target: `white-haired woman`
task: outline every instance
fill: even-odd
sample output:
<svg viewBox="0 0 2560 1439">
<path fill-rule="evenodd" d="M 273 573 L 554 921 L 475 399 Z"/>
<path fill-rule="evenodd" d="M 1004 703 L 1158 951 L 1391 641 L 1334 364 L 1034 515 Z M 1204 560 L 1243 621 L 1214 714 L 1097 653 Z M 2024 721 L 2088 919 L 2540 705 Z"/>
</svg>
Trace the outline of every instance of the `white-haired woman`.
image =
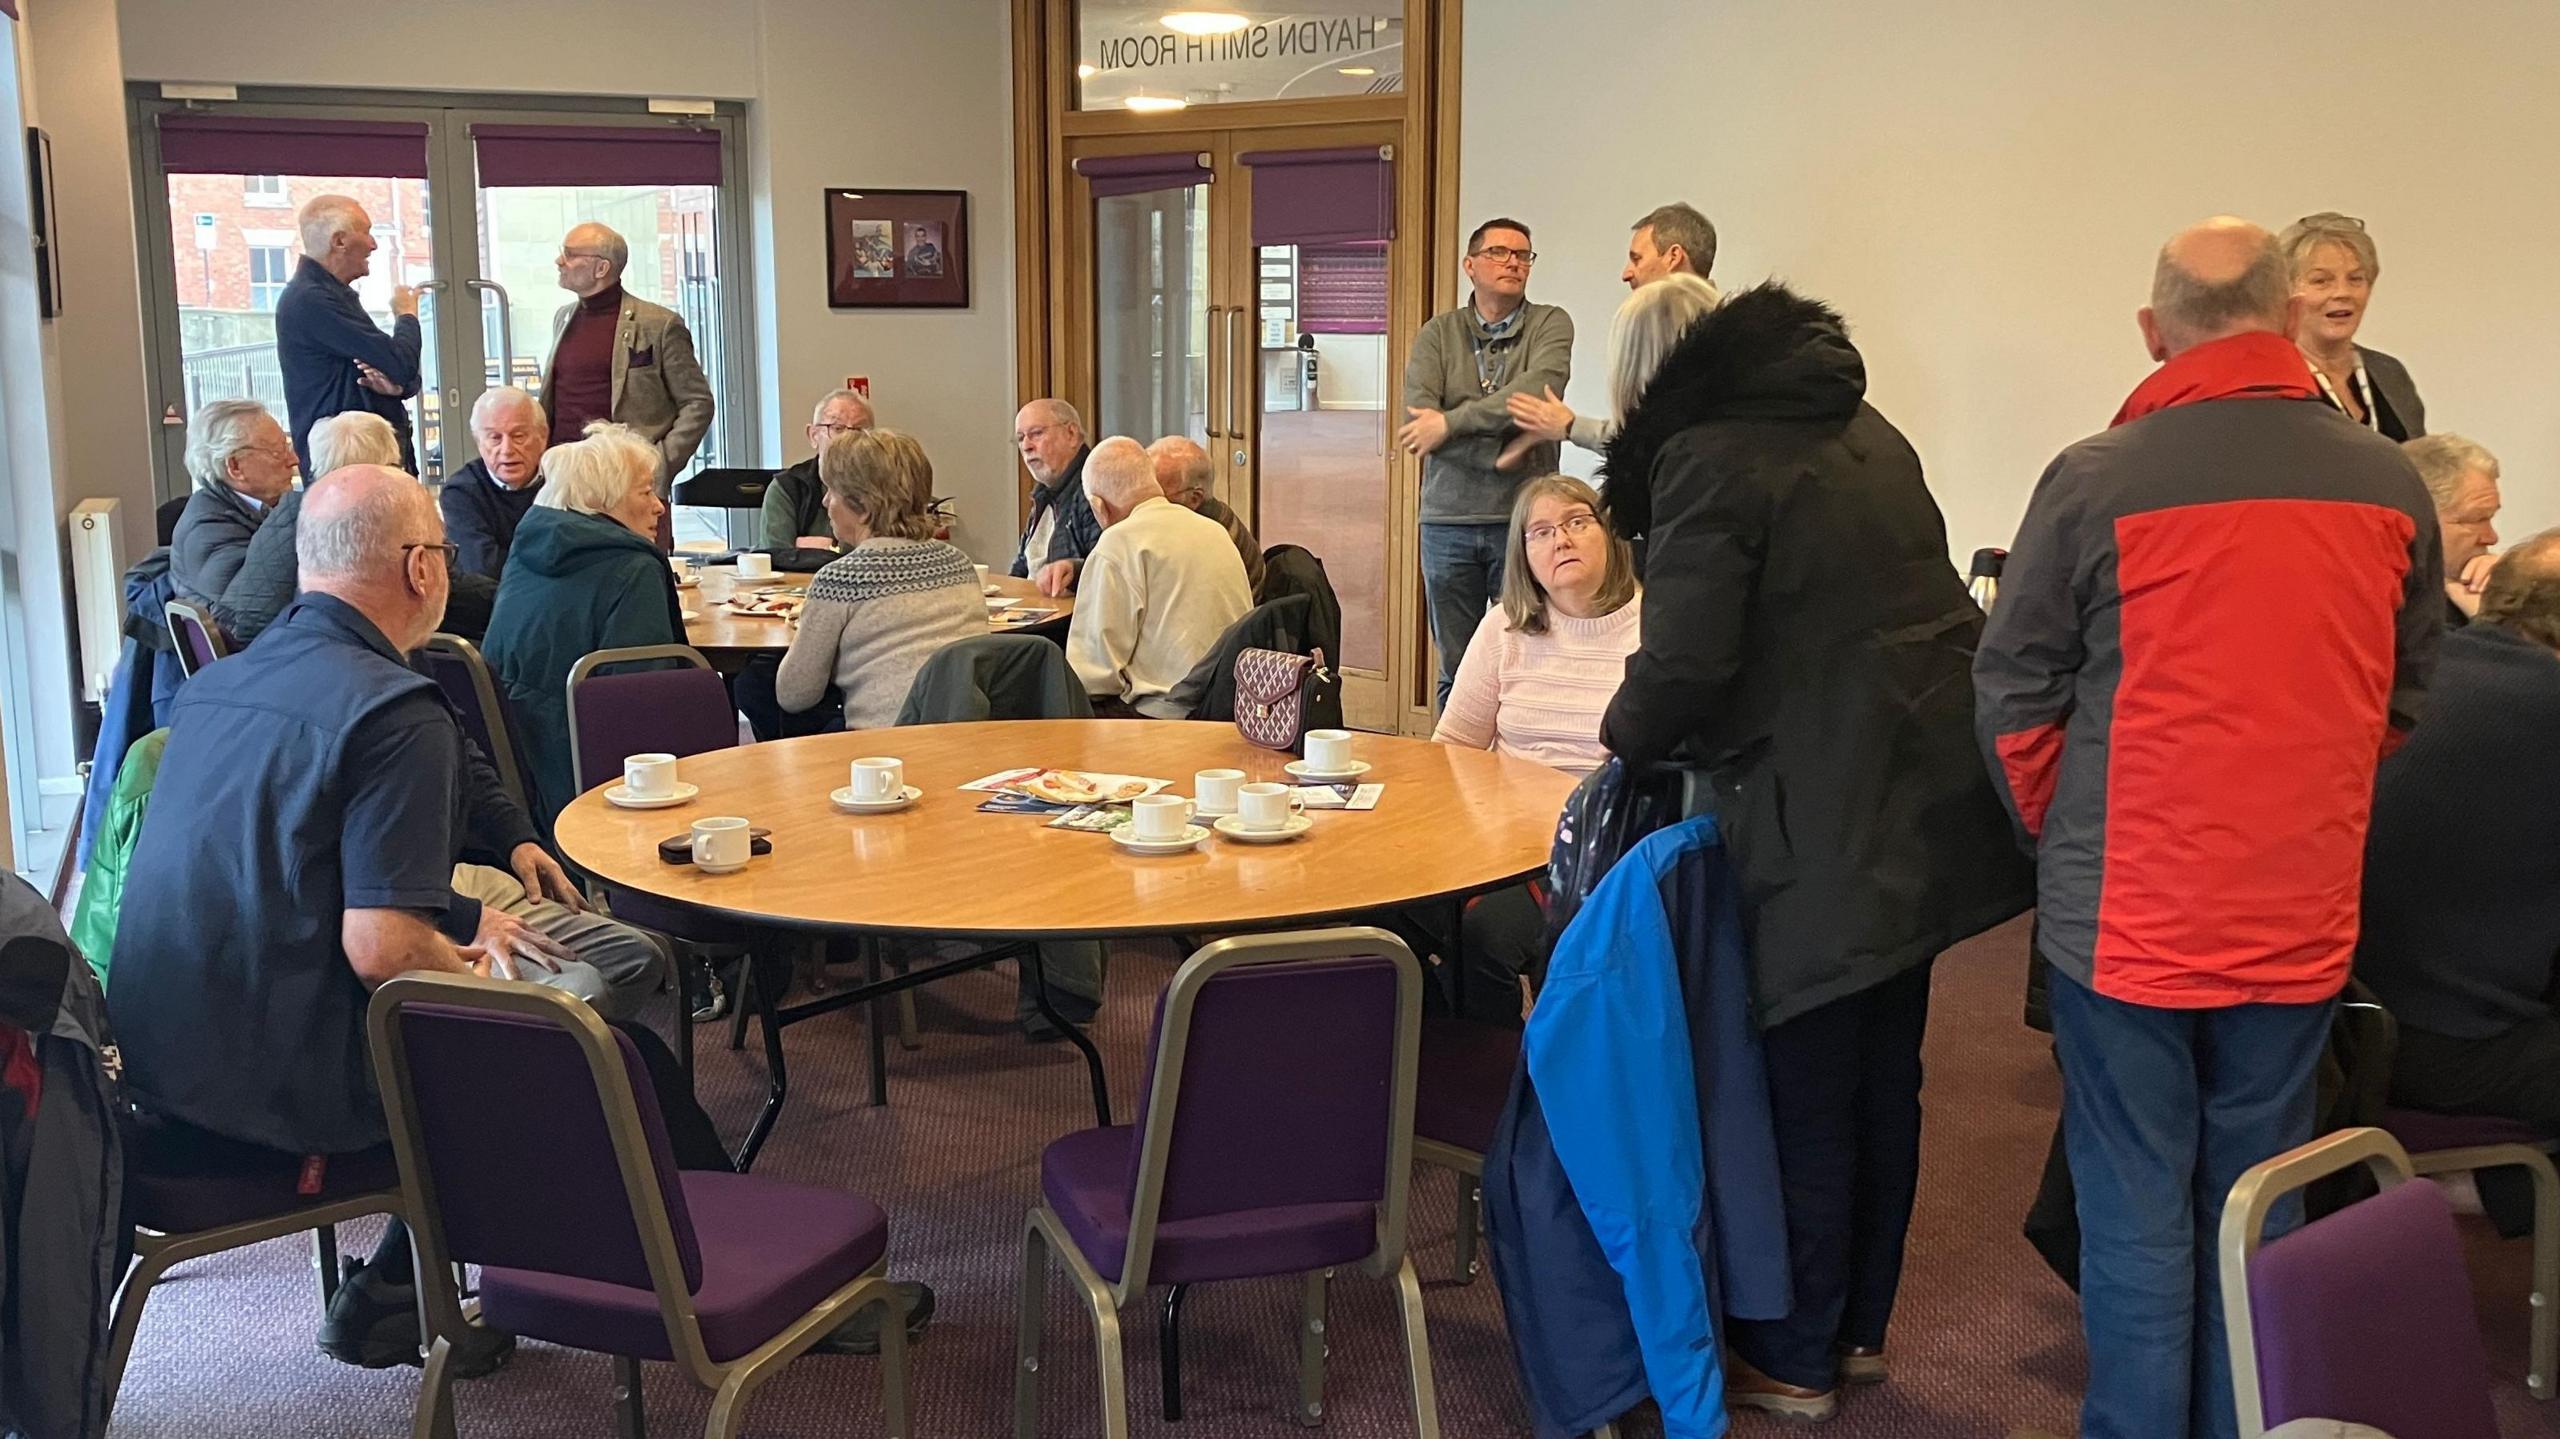
<svg viewBox="0 0 2560 1439">
<path fill-rule="evenodd" d="M 547 450 L 541 462 L 542 491 L 515 531 L 486 638 L 485 653 L 516 714 L 535 776 L 539 812 L 547 821 L 580 792 L 572 769 L 564 685 L 569 670 L 582 656 L 601 649 L 683 643 L 684 632 L 670 568 L 654 540 L 664 506 L 655 492 L 657 449 L 626 427 L 599 422 L 589 427 L 584 439 Z"/>
<path fill-rule="evenodd" d="M 2424 407 L 2407 368 L 2394 357 L 2355 343 L 2381 271 L 2377 248 L 2362 219 L 2333 212 L 2321 212 L 2296 220 L 2277 239 L 2304 307 L 2297 342 L 2312 366 L 2326 401 L 2357 422 L 2401 442 L 2426 435 Z"/>
<path fill-rule="evenodd" d="M 1920 1060 L 1932 961 L 1942 950 L 2027 908 L 2032 880 L 1974 742 L 1970 657 L 1983 620 L 1950 562 L 1944 525 L 1911 445 L 1864 400 L 1865 366 L 1834 311 L 1772 283 L 1717 304 L 1704 283 L 1674 277 L 1643 286 L 1621 308 L 1612 337 L 1612 395 L 1624 421 L 1607 451 L 1608 505 L 1621 530 L 1646 537 L 1642 639 L 1601 725 L 1602 742 L 1635 765 L 1683 756 L 1712 775 L 1719 826 L 1746 899 L 1749 948 L 1787 1211 L 1794 1304 L 1789 1319 L 1732 1323 L 1728 1401 L 1802 1420 L 1829 1416 L 1840 1382 L 1883 1377 L 1883 1350 L 1918 1173 Z"/>
<path fill-rule="evenodd" d="M 213 400 L 198 409 L 190 422 L 185 461 L 195 487 L 173 531 L 169 570 L 176 593 L 182 598 L 205 603 L 218 602 L 244 562 L 252 538 L 290 488 L 297 470 L 296 456 L 287 433 L 263 405 L 248 399 Z"/>
<path fill-rule="evenodd" d="M 232 578 L 212 603 L 217 620 L 239 645 L 253 641 L 296 595 L 298 587 L 296 544 L 303 490 L 297 487 L 282 497 L 260 524 Z M 357 465 L 401 466 L 400 438 L 388 421 L 370 411 L 345 411 L 314 423 L 306 438 L 315 481 L 339 469 Z M 486 600 L 479 607 L 479 620 L 486 622 Z"/>
</svg>

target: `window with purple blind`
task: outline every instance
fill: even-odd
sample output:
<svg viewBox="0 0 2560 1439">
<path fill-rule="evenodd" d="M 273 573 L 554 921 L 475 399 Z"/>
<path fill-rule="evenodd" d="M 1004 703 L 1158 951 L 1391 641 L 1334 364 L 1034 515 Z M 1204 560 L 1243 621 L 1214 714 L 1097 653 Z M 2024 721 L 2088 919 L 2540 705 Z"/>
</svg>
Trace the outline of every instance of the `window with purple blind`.
<svg viewBox="0 0 2560 1439">
<path fill-rule="evenodd" d="M 1301 246 L 1298 252 L 1298 328 L 1305 333 L 1347 335 L 1385 335 L 1388 325 L 1388 251 L 1383 241 Z"/>
</svg>

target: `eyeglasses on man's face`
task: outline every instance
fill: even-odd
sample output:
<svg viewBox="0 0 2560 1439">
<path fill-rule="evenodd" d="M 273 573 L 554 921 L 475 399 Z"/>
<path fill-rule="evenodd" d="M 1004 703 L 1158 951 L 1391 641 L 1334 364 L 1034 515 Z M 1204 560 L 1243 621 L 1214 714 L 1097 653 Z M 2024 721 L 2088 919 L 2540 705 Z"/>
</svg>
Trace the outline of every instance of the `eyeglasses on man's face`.
<svg viewBox="0 0 2560 1439">
<path fill-rule="evenodd" d="M 402 545 L 401 549 L 405 557 L 408 552 L 418 550 L 434 550 L 440 552 L 447 564 L 457 562 L 460 551 L 460 545 L 452 543 L 426 542 L 411 542 Z"/>
<path fill-rule="evenodd" d="M 1557 523 L 1533 525 L 1524 532 L 1524 538 L 1529 545 L 1539 547 L 1551 546 L 1560 535 L 1578 539 L 1599 527 L 1601 521 L 1593 514 L 1586 511 L 1570 515 Z"/>
<path fill-rule="evenodd" d="M 812 431 L 836 435 L 863 432 L 869 429 L 868 423 L 853 423 L 826 421 L 815 421 L 810 427 Z"/>
<path fill-rule="evenodd" d="M 1055 427 L 1051 425 L 1040 425 L 1016 431 L 1015 437 L 1018 445 L 1027 447 L 1042 444 Z"/>
<path fill-rule="evenodd" d="M 1537 258 L 1535 250 L 1513 248 L 1499 245 L 1490 245 L 1473 252 L 1474 256 L 1484 258 L 1498 264 L 1507 264 L 1516 262 L 1525 268 L 1533 266 Z"/>
</svg>

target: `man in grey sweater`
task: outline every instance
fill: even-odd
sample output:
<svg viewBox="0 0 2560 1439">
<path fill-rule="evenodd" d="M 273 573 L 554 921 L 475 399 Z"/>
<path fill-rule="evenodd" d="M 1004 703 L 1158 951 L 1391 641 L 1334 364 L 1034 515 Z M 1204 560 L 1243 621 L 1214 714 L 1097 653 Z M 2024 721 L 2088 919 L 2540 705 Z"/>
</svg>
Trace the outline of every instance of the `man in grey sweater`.
<svg viewBox="0 0 2560 1439">
<path fill-rule="evenodd" d="M 1559 446 L 1542 444 L 1516 469 L 1502 472 L 1495 463 L 1515 431 L 1506 406 L 1510 396 L 1563 390 L 1569 380 L 1573 334 L 1571 319 L 1560 307 L 1528 303 L 1524 293 L 1534 257 L 1528 227 L 1513 219 L 1487 220 L 1471 234 L 1463 268 L 1473 288 L 1467 305 L 1427 321 L 1415 338 L 1404 376 L 1404 399 L 1410 421 L 1397 434 L 1401 448 L 1422 458 L 1421 555 L 1433 640 L 1439 656 L 1438 698 L 1444 702 L 1466 644 L 1501 585 L 1507 523 L 1514 493 L 1526 477 L 1555 471 Z"/>
</svg>

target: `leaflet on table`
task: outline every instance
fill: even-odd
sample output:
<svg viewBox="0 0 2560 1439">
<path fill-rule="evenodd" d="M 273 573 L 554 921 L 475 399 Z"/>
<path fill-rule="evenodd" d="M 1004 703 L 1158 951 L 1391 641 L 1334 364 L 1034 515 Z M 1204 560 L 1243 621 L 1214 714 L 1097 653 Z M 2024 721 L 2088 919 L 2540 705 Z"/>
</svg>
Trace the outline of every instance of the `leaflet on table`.
<svg viewBox="0 0 2560 1439">
<path fill-rule="evenodd" d="M 1296 793 L 1304 807 L 1309 810 L 1334 809 L 1365 811 L 1375 809 L 1383 796 L 1384 783 L 1363 783 L 1359 784 L 1303 784 L 1296 787 Z"/>
<path fill-rule="evenodd" d="M 1052 810 L 1083 804 L 1117 802 L 1162 791 L 1174 783 L 1168 779 L 1111 773 L 1042 768 L 1004 770 L 959 786 L 962 791 L 1004 795 L 1017 795 L 1043 803 Z"/>
<path fill-rule="evenodd" d="M 1130 822 L 1131 812 L 1126 805 L 1079 805 L 1057 815 L 1048 821 L 1045 827 L 1092 833 L 1106 833 Z"/>
</svg>

